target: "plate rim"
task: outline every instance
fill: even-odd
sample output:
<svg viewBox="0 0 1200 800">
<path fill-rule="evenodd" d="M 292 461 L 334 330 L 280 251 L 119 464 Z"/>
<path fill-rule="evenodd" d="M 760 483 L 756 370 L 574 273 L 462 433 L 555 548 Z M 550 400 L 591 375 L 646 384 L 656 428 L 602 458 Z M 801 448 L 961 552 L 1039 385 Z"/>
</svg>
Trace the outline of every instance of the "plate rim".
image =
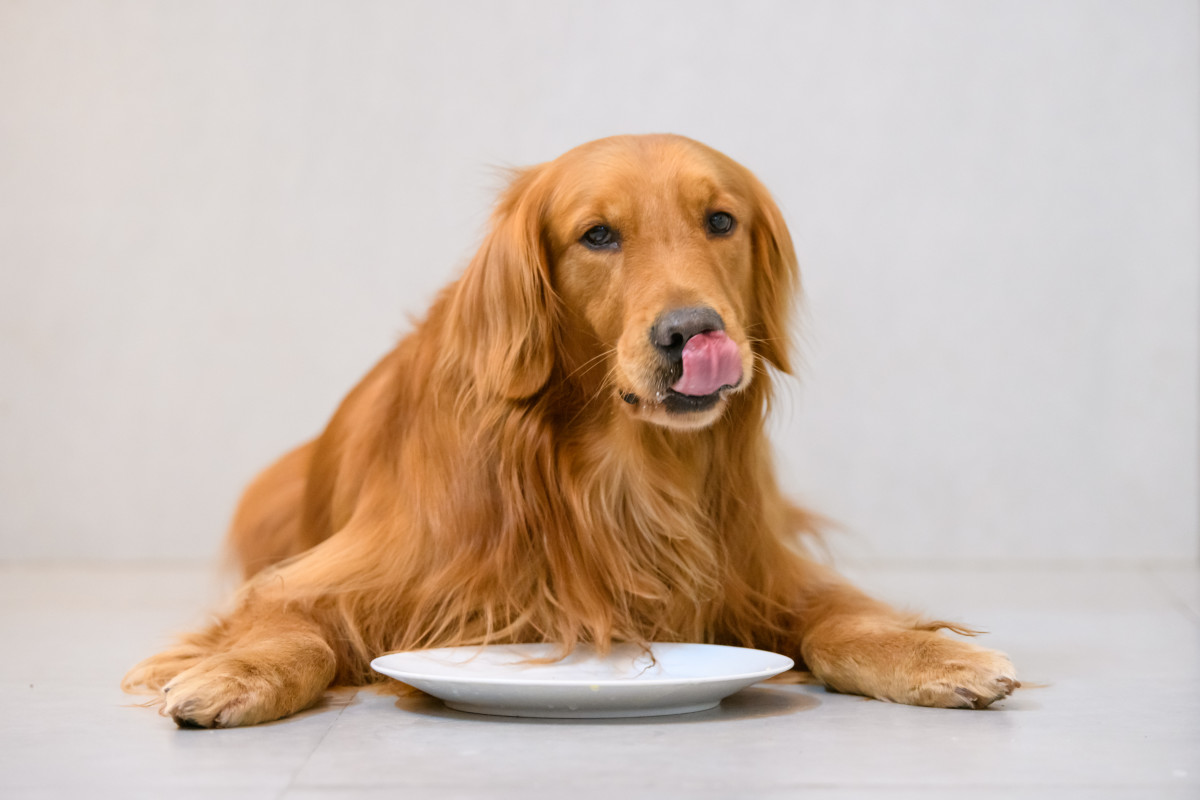
<svg viewBox="0 0 1200 800">
<path fill-rule="evenodd" d="M 702 643 L 652 642 L 645 645 L 651 649 L 658 646 L 681 646 L 735 650 L 766 654 L 786 662 L 786 666 L 744 672 L 695 677 L 650 678 L 646 680 L 553 678 L 529 679 L 478 676 L 427 674 L 408 672 L 407 678 L 448 683 L 501 686 L 626 687 L 667 687 L 675 685 L 691 685 L 752 679 L 761 680 L 783 673 L 795 666 L 795 661 L 791 657 L 772 651 L 737 646 Z M 486 645 L 467 645 L 417 650 L 398 651 L 377 656 L 370 663 L 371 669 L 391 679 L 406 682 L 406 678 L 400 678 L 390 675 L 378 668 L 377 663 L 392 656 L 415 654 L 440 650 L 485 650 L 493 647 L 554 646 L 554 643 L 539 642 Z"/>
</svg>

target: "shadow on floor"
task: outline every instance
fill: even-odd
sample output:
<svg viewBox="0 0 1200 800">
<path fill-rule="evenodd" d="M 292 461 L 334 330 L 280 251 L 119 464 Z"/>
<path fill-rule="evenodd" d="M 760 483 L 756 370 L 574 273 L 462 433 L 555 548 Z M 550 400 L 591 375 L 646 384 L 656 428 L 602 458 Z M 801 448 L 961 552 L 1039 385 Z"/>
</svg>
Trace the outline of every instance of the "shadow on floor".
<svg viewBox="0 0 1200 800">
<path fill-rule="evenodd" d="M 461 712 L 448 708 L 439 700 L 427 694 L 415 693 L 397 698 L 395 705 L 401 710 L 425 716 L 476 722 L 485 721 L 499 724 L 550 725 L 675 725 L 765 718 L 802 712 L 817 708 L 822 703 L 816 696 L 802 690 L 787 688 L 772 688 L 759 686 L 743 690 L 723 700 L 718 707 L 704 711 L 678 715 L 597 719 L 560 719 L 494 716 Z"/>
</svg>

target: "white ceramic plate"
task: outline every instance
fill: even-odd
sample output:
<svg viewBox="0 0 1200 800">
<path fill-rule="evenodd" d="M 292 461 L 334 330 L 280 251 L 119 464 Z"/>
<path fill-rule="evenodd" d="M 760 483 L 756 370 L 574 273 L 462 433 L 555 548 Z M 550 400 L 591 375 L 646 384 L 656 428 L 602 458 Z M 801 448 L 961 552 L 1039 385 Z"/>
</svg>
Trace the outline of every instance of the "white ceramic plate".
<svg viewBox="0 0 1200 800">
<path fill-rule="evenodd" d="M 717 645 L 656 643 L 647 651 L 635 645 L 615 645 L 606 657 L 599 657 L 593 649 L 581 646 L 565 659 L 538 664 L 535 660 L 555 658 L 555 646 L 547 644 L 500 645 L 484 647 L 454 647 L 390 654 L 375 659 L 370 666 L 377 671 L 427 692 L 455 710 L 492 715 L 561 718 L 595 718 L 681 714 L 711 709 L 733 693 L 793 667 L 791 658 L 765 651 Z"/>
</svg>

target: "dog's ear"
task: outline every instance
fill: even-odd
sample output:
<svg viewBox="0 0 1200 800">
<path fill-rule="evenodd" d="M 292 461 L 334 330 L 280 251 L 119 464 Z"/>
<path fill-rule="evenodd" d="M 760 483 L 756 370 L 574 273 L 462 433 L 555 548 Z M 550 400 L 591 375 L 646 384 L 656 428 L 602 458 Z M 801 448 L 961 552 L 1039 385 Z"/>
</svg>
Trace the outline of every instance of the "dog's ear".
<svg viewBox="0 0 1200 800">
<path fill-rule="evenodd" d="M 755 351 L 783 373 L 792 372 L 790 326 L 800 281 L 797 260 L 789 232 L 780 210 L 767 190 L 753 175 L 748 174 L 755 206 L 751 232 L 754 263 L 754 301 L 755 315 L 752 321 L 752 335 L 755 339 Z"/>
<path fill-rule="evenodd" d="M 459 354 L 473 369 L 479 390 L 486 395 L 522 400 L 536 393 L 548 381 L 554 360 L 553 331 L 554 304 L 547 250 L 543 235 L 545 192 L 538 190 L 539 167 L 518 172 L 494 209 L 488 235 L 455 289 L 452 325 L 457 325 L 455 344 L 464 349 Z"/>
</svg>

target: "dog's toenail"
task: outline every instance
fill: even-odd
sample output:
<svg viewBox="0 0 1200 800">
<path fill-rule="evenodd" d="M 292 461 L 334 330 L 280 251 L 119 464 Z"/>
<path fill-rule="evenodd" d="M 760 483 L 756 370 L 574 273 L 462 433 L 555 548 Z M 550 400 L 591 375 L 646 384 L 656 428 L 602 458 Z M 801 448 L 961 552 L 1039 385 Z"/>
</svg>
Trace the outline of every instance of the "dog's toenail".
<svg viewBox="0 0 1200 800">
<path fill-rule="evenodd" d="M 963 687 L 957 687 L 954 692 L 963 698 L 967 701 L 967 707 L 974 708 L 979 708 L 978 704 L 981 699 L 979 695 Z"/>
</svg>

